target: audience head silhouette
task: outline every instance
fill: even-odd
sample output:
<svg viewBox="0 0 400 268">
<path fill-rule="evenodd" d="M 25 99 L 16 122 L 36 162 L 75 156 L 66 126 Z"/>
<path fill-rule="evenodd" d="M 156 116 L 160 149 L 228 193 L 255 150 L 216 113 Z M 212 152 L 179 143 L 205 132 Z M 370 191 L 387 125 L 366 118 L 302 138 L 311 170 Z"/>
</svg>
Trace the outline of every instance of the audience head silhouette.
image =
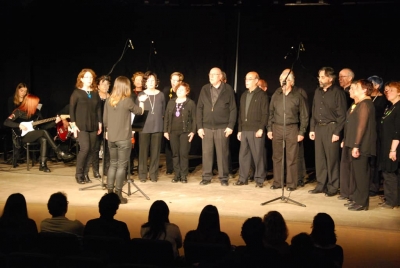
<svg viewBox="0 0 400 268">
<path fill-rule="evenodd" d="M 145 235 L 146 238 L 153 239 L 157 239 L 162 233 L 166 234 L 166 230 L 165 223 L 169 223 L 169 209 L 166 203 L 162 200 L 158 200 L 154 202 L 150 208 L 148 218 L 148 222 L 142 225 L 142 227 L 149 227 L 148 231 Z"/>
<path fill-rule="evenodd" d="M 318 213 L 314 218 L 312 226 L 312 229 L 311 236 L 315 244 L 322 246 L 332 245 L 336 244 L 337 239 L 336 238 L 335 229 L 335 225 L 333 220 L 330 215 L 329 215 L 325 213 Z"/>
<path fill-rule="evenodd" d="M 202 233 L 219 233 L 220 231 L 220 222 L 218 210 L 216 206 L 210 205 L 206 205 L 203 209 L 200 214 L 199 219 L 197 230 L 198 231 Z"/>
<path fill-rule="evenodd" d="M 258 245 L 262 244 L 262 242 L 264 231 L 264 225 L 261 218 L 259 217 L 251 217 L 253 218 L 249 218 L 243 223 L 242 228 L 241 235 L 246 245 Z"/>
<path fill-rule="evenodd" d="M 52 194 L 49 199 L 47 206 L 50 214 L 54 217 L 63 216 L 67 213 L 68 207 L 68 203 L 67 199 L 66 194 L 61 192 L 59 192 Z"/>
<path fill-rule="evenodd" d="M 101 216 L 101 217 L 112 218 L 116 214 L 118 209 L 121 202 L 117 194 L 115 193 L 108 193 L 103 196 L 99 202 L 99 212 Z"/>
<path fill-rule="evenodd" d="M 28 219 L 28 217 L 27 206 L 25 198 L 22 194 L 18 193 L 14 193 L 9 196 L 6 201 L 1 219 L 2 223 L 14 223 L 18 224 L 21 221 Z"/>
<path fill-rule="evenodd" d="M 288 230 L 285 221 L 283 217 L 279 212 L 275 211 L 270 211 L 265 215 L 263 220 L 265 229 L 264 232 L 264 242 L 269 245 L 276 245 L 285 242 L 288 236 Z"/>
</svg>

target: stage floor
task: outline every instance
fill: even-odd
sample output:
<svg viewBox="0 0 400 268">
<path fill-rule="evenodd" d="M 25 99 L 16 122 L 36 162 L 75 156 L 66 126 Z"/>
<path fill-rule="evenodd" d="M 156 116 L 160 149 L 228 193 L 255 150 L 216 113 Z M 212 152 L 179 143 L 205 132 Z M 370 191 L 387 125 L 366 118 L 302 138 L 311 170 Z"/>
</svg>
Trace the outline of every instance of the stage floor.
<svg viewBox="0 0 400 268">
<path fill-rule="evenodd" d="M 203 186 L 199 185 L 201 178 L 201 165 L 197 166 L 195 170 L 189 175 L 187 184 L 177 183 L 171 183 L 172 175 L 166 175 L 164 164 L 160 169 L 158 183 L 151 182 L 141 183 L 135 175 L 131 177 L 136 185 L 150 198 L 150 201 L 131 184 L 132 195 L 128 196 L 128 204 L 120 206 L 116 218 L 127 222 L 131 233 L 131 237 L 139 237 L 140 225 L 147 221 L 147 213 L 152 203 L 156 200 L 163 200 L 168 204 L 170 211 L 170 221 L 176 223 L 180 228 L 183 236 L 190 230 L 196 228 L 199 214 L 204 206 L 210 204 L 217 206 L 221 219 L 221 229 L 229 234 L 233 244 L 239 245 L 244 243 L 240 237 L 241 226 L 245 219 L 254 216 L 263 217 L 268 211 L 275 210 L 279 211 L 285 219 L 289 228 L 289 243 L 292 236 L 302 232 L 310 233 L 313 217 L 321 211 L 330 214 L 335 221 L 338 239 L 338 243 L 344 248 L 345 256 L 345 267 L 400 267 L 400 209 L 389 210 L 378 207 L 379 197 L 370 198 L 370 207 L 368 211 L 353 212 L 344 207 L 344 201 L 340 201 L 335 197 L 326 197 L 322 194 L 311 195 L 307 192 L 315 187 L 315 183 L 310 183 L 292 192 L 285 191 L 284 195 L 297 202 L 302 203 L 305 207 L 300 206 L 291 201 L 285 202 L 281 201 L 282 189 L 270 190 L 272 180 L 264 182 L 264 188 L 255 188 L 255 183 L 243 186 L 232 186 L 238 178 L 230 179 L 228 188 L 221 186 L 216 176 L 210 185 Z M 85 224 L 89 219 L 98 217 L 97 205 L 101 197 L 106 191 L 99 186 L 84 190 L 79 188 L 100 183 L 92 178 L 93 184 L 78 185 L 74 179 L 75 167 L 73 162 L 69 164 L 49 162 L 48 165 L 52 172 L 46 173 L 38 171 L 38 164 L 27 171 L 26 164 L 21 164 L 16 168 L 4 163 L 0 164 L 0 203 L 1 211 L 7 198 L 10 194 L 18 192 L 23 194 L 29 204 L 28 210 L 29 214 L 39 225 L 40 221 L 49 216 L 46 206 L 49 197 L 53 192 L 61 191 L 67 194 L 69 202 L 69 209 L 67 217 L 71 219 L 78 219 Z M 275 198 L 280 199 L 265 205 L 260 204 Z M 128 185 L 124 185 L 124 191 L 128 192 Z"/>
</svg>

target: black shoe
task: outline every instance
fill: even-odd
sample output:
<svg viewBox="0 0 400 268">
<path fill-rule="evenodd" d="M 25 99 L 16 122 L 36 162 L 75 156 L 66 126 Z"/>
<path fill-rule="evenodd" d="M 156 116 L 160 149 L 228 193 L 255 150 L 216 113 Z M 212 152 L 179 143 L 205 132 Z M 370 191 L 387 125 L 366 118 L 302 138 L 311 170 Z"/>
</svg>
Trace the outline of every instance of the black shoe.
<svg viewBox="0 0 400 268">
<path fill-rule="evenodd" d="M 303 180 L 298 180 L 298 182 L 297 186 L 300 187 L 304 187 L 304 185 L 305 185 Z"/>
<path fill-rule="evenodd" d="M 200 185 L 207 185 L 211 183 L 211 180 L 202 180 L 200 183 Z"/>
<path fill-rule="evenodd" d="M 96 178 L 101 178 L 101 176 L 99 172 L 97 171 L 93 171 L 93 177 Z"/>
<path fill-rule="evenodd" d="M 85 183 L 92 183 L 92 182 L 87 174 L 85 175 L 84 176 Z"/>
<path fill-rule="evenodd" d="M 174 177 L 171 181 L 172 183 L 176 183 L 180 181 L 181 179 L 178 177 Z"/>
<path fill-rule="evenodd" d="M 355 204 L 353 206 L 349 206 L 348 209 L 348 210 L 353 211 L 357 211 L 368 210 L 368 206 L 363 206 Z"/>
<path fill-rule="evenodd" d="M 47 172 L 45 173 L 51 172 L 49 168 L 47 166 L 46 162 L 41 162 L 39 167 L 39 171 L 40 171 Z"/>
<path fill-rule="evenodd" d="M 382 203 L 378 203 L 379 207 L 383 208 L 392 209 L 395 207 L 388 204 L 385 202 Z"/>
<path fill-rule="evenodd" d="M 283 188 L 279 186 L 272 185 L 270 188 L 270 189 L 274 189 L 272 190 Z"/>
<path fill-rule="evenodd" d="M 293 187 L 287 187 L 287 191 L 293 191 L 297 189 Z"/>
<path fill-rule="evenodd" d="M 56 152 L 57 158 L 61 160 L 66 161 L 66 162 L 69 161 L 73 160 L 76 157 L 73 154 L 69 153 L 68 153 L 61 151 L 62 150 L 58 148 L 55 152 Z"/>
<path fill-rule="evenodd" d="M 258 184 L 257 182 L 255 187 L 258 188 L 263 188 L 264 184 L 263 186 L 263 183 L 258 182 Z"/>
<path fill-rule="evenodd" d="M 228 181 L 221 181 L 221 186 L 228 186 L 229 185 Z"/>
<path fill-rule="evenodd" d="M 168 175 L 172 175 L 173 173 L 173 171 L 167 170 L 166 173 Z"/>
<path fill-rule="evenodd" d="M 157 179 L 150 179 L 152 183 L 153 182 L 157 182 Z"/>
<path fill-rule="evenodd" d="M 186 178 L 185 176 L 181 178 L 181 182 L 183 183 L 187 183 L 188 181 L 187 180 L 187 176 Z"/>
<path fill-rule="evenodd" d="M 311 190 L 309 190 L 308 193 L 310 194 L 314 194 L 323 193 L 323 191 L 315 189 Z"/>
<path fill-rule="evenodd" d="M 75 175 L 76 181 L 78 184 L 85 184 L 85 179 L 83 175 L 81 174 L 77 174 Z"/>
<path fill-rule="evenodd" d="M 248 185 L 248 182 L 247 181 L 243 182 L 238 180 L 237 182 L 233 183 L 233 185 L 238 186 Z"/>
<path fill-rule="evenodd" d="M 336 195 L 337 195 L 337 193 L 333 193 L 327 192 L 325 194 L 326 197 L 332 197 Z"/>
<path fill-rule="evenodd" d="M 340 200 L 348 200 L 348 197 L 344 197 L 339 195 L 337 198 Z"/>
<path fill-rule="evenodd" d="M 349 202 L 344 204 L 345 207 L 350 207 L 356 204 L 355 203 L 354 201 L 349 201 Z"/>
</svg>

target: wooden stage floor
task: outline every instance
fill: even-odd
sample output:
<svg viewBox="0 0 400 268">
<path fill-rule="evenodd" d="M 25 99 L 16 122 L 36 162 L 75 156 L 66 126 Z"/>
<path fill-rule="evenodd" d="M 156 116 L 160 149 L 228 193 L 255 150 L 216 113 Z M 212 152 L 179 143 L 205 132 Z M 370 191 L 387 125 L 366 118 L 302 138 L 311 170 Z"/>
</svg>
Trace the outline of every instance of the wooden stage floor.
<svg viewBox="0 0 400 268">
<path fill-rule="evenodd" d="M 210 204 L 217 206 L 221 217 L 221 229 L 229 234 L 232 244 L 239 245 L 244 244 L 240 236 L 241 226 L 245 219 L 254 216 L 263 217 L 268 211 L 275 210 L 279 211 L 286 220 L 289 230 L 288 243 L 293 236 L 301 232 L 310 233 L 313 217 L 319 212 L 329 213 L 335 221 L 338 242 L 344 249 L 345 258 L 344 267 L 400 267 L 400 209 L 389 210 L 378 207 L 379 197 L 370 198 L 370 209 L 366 211 L 355 212 L 349 211 L 343 205 L 345 201 L 340 201 L 335 197 L 326 197 L 321 194 L 314 195 L 308 194 L 308 190 L 315 188 L 315 183 L 310 183 L 292 192 L 284 192 L 285 196 L 305 205 L 305 208 L 291 202 L 284 202 L 280 199 L 265 205 L 260 203 L 282 196 L 282 190 L 270 190 L 272 181 L 266 181 L 263 188 L 255 188 L 254 182 L 244 186 L 232 186 L 238 177 L 230 179 L 228 188 L 221 186 L 217 178 L 213 178 L 213 183 L 205 186 L 198 185 L 201 180 L 201 165 L 197 166 L 195 170 L 189 175 L 187 184 L 177 183 L 171 183 L 172 175 L 165 175 L 165 164 L 160 169 L 158 182 L 154 183 L 149 181 L 142 183 L 133 176 L 134 182 L 151 200 L 147 200 L 139 191 L 128 196 L 128 204 L 120 206 L 116 218 L 127 223 L 132 237 L 139 237 L 140 225 L 146 221 L 149 208 L 155 200 L 163 200 L 168 204 L 170 211 L 170 221 L 177 224 L 180 228 L 183 236 L 190 230 L 196 228 L 199 214 L 204 206 Z M 71 219 L 78 219 L 85 224 L 89 219 L 98 217 L 97 205 L 101 197 L 106 191 L 100 186 L 85 190 L 79 189 L 93 184 L 78 185 L 74 179 L 75 169 L 74 163 L 66 164 L 49 162 L 48 165 L 52 172 L 48 173 L 38 172 L 38 164 L 28 171 L 25 163 L 16 168 L 4 163 L 0 163 L 0 203 L 1 211 L 7 198 L 10 194 L 18 192 L 24 195 L 28 203 L 29 216 L 35 220 L 39 226 L 41 220 L 49 216 L 46 205 L 49 197 L 53 192 L 62 191 L 67 194 L 69 202 L 69 210 L 66 216 Z M 128 191 L 128 185 L 124 185 L 124 192 Z M 131 189 L 133 193 L 137 189 L 132 185 Z M 92 178 L 94 184 L 100 183 Z"/>
</svg>

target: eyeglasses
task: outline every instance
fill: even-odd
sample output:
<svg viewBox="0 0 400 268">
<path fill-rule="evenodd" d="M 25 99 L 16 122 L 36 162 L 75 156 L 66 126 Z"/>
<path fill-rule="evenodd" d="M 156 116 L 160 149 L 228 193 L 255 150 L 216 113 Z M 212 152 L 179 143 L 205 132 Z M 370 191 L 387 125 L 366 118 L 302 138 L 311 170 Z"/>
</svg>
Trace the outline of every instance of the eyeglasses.
<svg viewBox="0 0 400 268">
<path fill-rule="evenodd" d="M 213 73 L 210 73 L 209 76 L 217 76 L 221 75 L 221 73 L 217 74 Z"/>
<path fill-rule="evenodd" d="M 257 80 L 252 78 L 248 79 L 244 78 L 246 79 L 243 80 L 248 81 L 250 81 Z"/>
<path fill-rule="evenodd" d="M 339 80 L 341 78 L 348 77 L 350 76 L 339 76 Z"/>
</svg>

